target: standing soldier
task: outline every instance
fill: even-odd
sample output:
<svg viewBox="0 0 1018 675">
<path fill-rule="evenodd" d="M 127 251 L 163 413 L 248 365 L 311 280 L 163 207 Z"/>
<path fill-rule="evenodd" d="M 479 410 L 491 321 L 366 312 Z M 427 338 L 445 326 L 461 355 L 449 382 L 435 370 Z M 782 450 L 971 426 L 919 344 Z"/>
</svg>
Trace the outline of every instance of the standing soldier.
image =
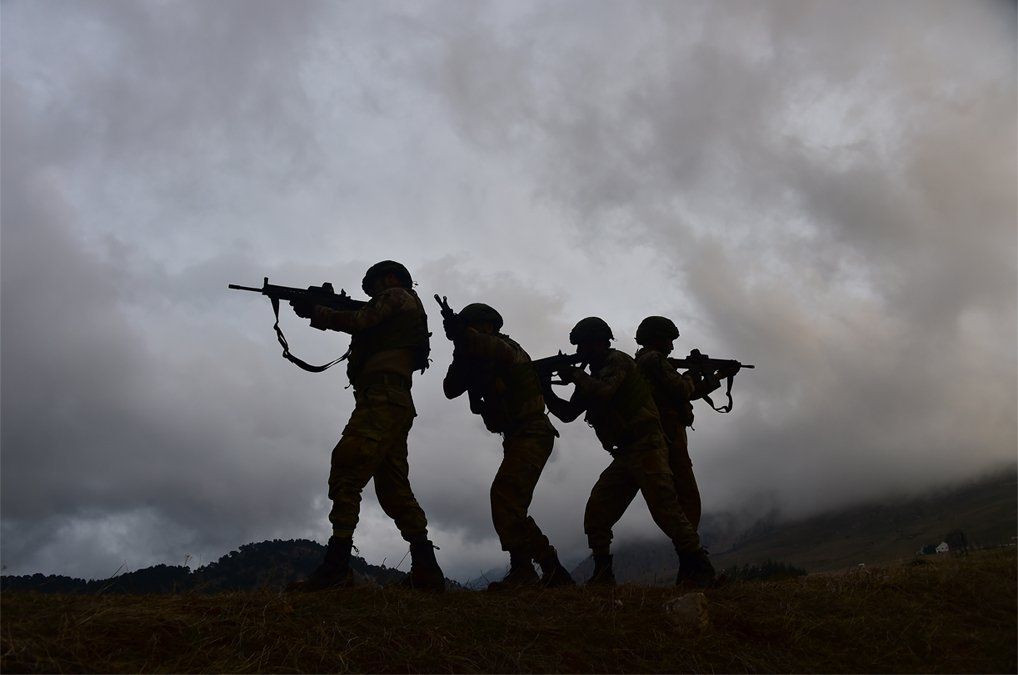
<svg viewBox="0 0 1018 675">
<path fill-rule="evenodd" d="M 503 459 L 491 487 L 490 497 L 493 523 L 503 549 L 510 554 L 510 569 L 503 580 L 489 584 L 489 591 L 541 584 L 547 587 L 573 585 L 573 580 L 560 562 L 555 549 L 528 512 L 537 482 L 550 456 L 557 432 L 548 419 L 539 380 L 526 351 L 508 336 L 499 332 L 503 324 L 502 316 L 493 308 L 480 302 L 465 306 L 456 316 L 446 309 L 444 323 L 445 333 L 454 343 L 453 359 L 443 383 L 446 398 L 455 399 L 467 391 L 472 412 L 479 414 L 488 430 L 503 436 Z M 543 571 L 540 581 L 532 565 L 536 561 Z"/>
<path fill-rule="evenodd" d="M 605 449 L 612 455 L 612 460 L 593 486 L 584 514 L 584 527 L 593 556 L 595 568 L 589 584 L 615 585 L 610 552 L 612 530 L 638 492 L 642 493 L 655 522 L 672 541 L 680 560 L 680 572 L 676 582 L 708 587 L 715 580 L 715 573 L 697 534 L 680 508 L 668 459 L 666 442 L 651 391 L 632 358 L 610 346 L 613 335 L 608 324 L 598 317 L 588 317 L 577 323 L 570 333 L 570 343 L 577 346 L 577 353 L 590 368 L 590 375 L 580 368 L 567 368 L 559 372 L 562 381 L 576 384 L 572 397 L 567 402 L 556 395 L 547 381 L 544 389 L 549 411 L 567 423 L 583 413 Z"/>
<path fill-rule="evenodd" d="M 428 539 L 427 520 L 409 484 L 407 438 L 416 413 L 411 395 L 412 372 L 428 368 L 429 334 L 424 307 L 412 287 L 411 275 L 401 263 L 384 260 L 367 269 L 361 288 L 372 298 L 364 308 L 353 311 L 338 311 L 324 307 L 291 302 L 297 315 L 310 319 L 312 327 L 351 333 L 347 373 L 354 390 L 355 408 L 340 440 L 333 450 L 328 494 L 333 503 L 329 518 L 333 528 L 323 563 L 294 589 L 308 591 L 352 585 L 352 573 L 349 565 L 353 533 L 357 524 L 362 489 L 373 478 L 380 507 L 392 518 L 410 547 L 412 560 L 408 583 L 413 588 L 444 591 L 444 576 L 436 560 L 432 542 Z"/>
<path fill-rule="evenodd" d="M 661 417 L 662 428 L 668 445 L 670 466 L 674 477 L 677 496 L 684 512 L 694 529 L 698 527 L 701 514 L 701 501 L 688 450 L 686 427 L 691 427 L 694 419 L 692 401 L 709 394 L 720 386 L 720 379 L 728 375 L 728 371 L 706 372 L 701 377 L 691 372 L 680 373 L 667 361 L 679 332 L 673 321 L 661 316 L 651 316 L 644 319 L 637 328 L 636 342 L 643 347 L 634 355 L 640 371 L 649 384 Z"/>
</svg>

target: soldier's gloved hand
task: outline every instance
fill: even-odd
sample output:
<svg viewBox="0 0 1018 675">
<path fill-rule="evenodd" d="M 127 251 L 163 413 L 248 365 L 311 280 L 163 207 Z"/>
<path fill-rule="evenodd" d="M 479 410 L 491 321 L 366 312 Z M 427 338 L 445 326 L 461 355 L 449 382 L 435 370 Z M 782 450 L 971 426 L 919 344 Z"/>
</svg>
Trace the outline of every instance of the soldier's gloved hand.
<svg viewBox="0 0 1018 675">
<path fill-rule="evenodd" d="M 295 314 L 299 317 L 307 319 L 311 319 L 314 309 L 314 305 L 310 303 L 295 300 L 291 300 L 290 304 Z"/>
<path fill-rule="evenodd" d="M 558 375 L 561 381 L 566 384 L 574 383 L 578 374 L 582 372 L 582 370 L 576 367 L 566 367 L 559 371 Z"/>
<path fill-rule="evenodd" d="M 446 336 L 449 340 L 454 341 L 462 335 L 464 328 L 464 324 L 457 314 L 448 318 L 443 318 L 443 328 Z"/>
<path fill-rule="evenodd" d="M 703 375 L 697 387 L 698 390 L 703 394 L 712 392 L 721 386 L 721 378 L 714 373 L 706 372 Z"/>
</svg>

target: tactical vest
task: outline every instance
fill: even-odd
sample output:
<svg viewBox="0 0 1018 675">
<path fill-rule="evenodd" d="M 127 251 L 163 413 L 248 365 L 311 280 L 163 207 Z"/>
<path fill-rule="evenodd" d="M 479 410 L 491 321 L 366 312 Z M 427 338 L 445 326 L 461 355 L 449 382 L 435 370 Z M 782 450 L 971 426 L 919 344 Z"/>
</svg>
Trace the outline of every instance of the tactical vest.
<svg viewBox="0 0 1018 675">
<path fill-rule="evenodd" d="M 397 313 L 378 324 L 353 335 L 350 344 L 347 371 L 348 378 L 353 383 L 370 357 L 384 351 L 400 349 L 412 349 L 414 358 L 414 369 L 422 372 L 429 366 L 430 344 L 430 333 L 428 329 L 427 318 L 423 305 L 415 291 L 406 289 L 413 298 L 418 310 L 414 312 L 406 311 Z M 371 299 L 369 306 L 377 300 Z"/>
<path fill-rule="evenodd" d="M 589 408 L 584 419 L 595 431 L 604 448 L 609 451 L 622 449 L 648 432 L 660 427 L 660 420 L 650 387 L 638 369 L 634 367 L 630 373 L 623 381 L 610 400 L 598 406 Z"/>
<path fill-rule="evenodd" d="M 480 414 L 487 429 L 494 433 L 506 433 L 545 412 L 539 379 L 532 366 L 528 363 L 494 364 L 472 368 L 468 383 L 471 398 L 481 401 Z M 523 351 L 517 343 L 504 334 L 497 334 L 498 338 Z"/>
</svg>

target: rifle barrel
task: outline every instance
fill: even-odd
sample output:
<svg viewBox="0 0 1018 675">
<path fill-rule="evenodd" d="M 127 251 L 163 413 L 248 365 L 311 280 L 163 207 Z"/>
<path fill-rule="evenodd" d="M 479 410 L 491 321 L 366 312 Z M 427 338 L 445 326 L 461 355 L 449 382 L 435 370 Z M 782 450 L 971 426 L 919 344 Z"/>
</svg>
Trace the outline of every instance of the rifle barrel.
<svg viewBox="0 0 1018 675">
<path fill-rule="evenodd" d="M 233 284 L 229 284 L 228 287 L 230 289 L 253 291 L 261 293 L 263 290 L 262 288 L 250 287 Z"/>
</svg>

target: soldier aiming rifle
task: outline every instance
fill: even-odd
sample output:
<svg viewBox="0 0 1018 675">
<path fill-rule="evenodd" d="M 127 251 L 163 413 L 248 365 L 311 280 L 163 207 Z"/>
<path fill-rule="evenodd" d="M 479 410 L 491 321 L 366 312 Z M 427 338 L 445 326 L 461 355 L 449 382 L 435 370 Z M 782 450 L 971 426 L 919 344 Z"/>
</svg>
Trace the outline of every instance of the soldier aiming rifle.
<svg viewBox="0 0 1018 675">
<path fill-rule="evenodd" d="M 510 554 L 510 569 L 502 580 L 488 584 L 489 591 L 540 585 L 550 587 L 573 585 L 572 578 L 560 562 L 555 549 L 528 512 L 536 485 L 551 453 L 557 432 L 548 419 L 539 379 L 528 354 L 517 342 L 502 332 L 503 320 L 497 309 L 482 303 L 469 304 L 458 313 L 453 312 L 446 299 L 435 295 L 441 308 L 445 333 L 454 345 L 453 358 L 443 382 L 445 396 L 452 400 L 467 392 L 472 413 L 480 415 L 487 429 L 503 437 L 503 458 L 490 490 L 492 519 L 503 550 Z M 539 579 L 533 567 L 536 561 L 543 574 Z"/>
</svg>

